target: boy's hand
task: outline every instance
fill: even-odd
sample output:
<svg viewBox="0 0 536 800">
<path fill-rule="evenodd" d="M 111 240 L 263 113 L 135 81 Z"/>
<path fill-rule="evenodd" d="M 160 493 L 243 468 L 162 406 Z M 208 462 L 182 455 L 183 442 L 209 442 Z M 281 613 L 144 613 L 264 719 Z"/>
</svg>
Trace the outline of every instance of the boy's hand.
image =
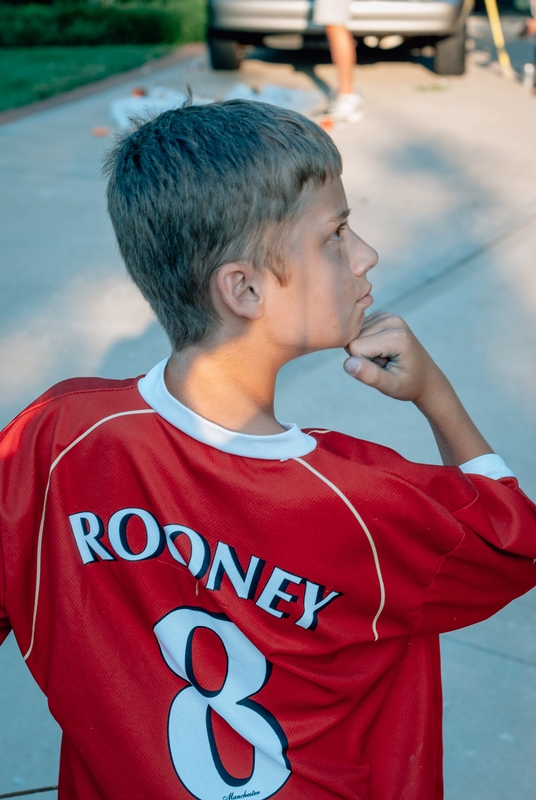
<svg viewBox="0 0 536 800">
<path fill-rule="evenodd" d="M 388 313 L 379 311 L 366 318 L 359 336 L 348 344 L 346 349 L 351 356 L 344 363 L 345 370 L 362 382 L 395 399 L 412 401 L 426 417 L 431 426 L 444 464 L 461 464 L 493 450 L 480 433 L 468 415 L 448 380 L 416 338 L 403 320 Z"/>
<path fill-rule="evenodd" d="M 446 378 L 403 320 L 386 312 L 379 311 L 366 318 L 358 338 L 349 343 L 346 349 L 350 356 L 344 363 L 344 369 L 355 378 L 389 396 L 399 400 L 412 401 L 420 407 L 425 406 L 437 393 L 451 387 Z"/>
</svg>

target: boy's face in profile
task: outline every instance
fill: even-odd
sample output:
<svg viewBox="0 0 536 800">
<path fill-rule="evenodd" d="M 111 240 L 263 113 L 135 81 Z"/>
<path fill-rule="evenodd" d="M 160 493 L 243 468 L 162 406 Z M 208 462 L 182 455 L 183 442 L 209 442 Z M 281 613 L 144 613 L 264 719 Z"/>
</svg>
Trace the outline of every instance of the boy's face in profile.
<svg viewBox="0 0 536 800">
<path fill-rule="evenodd" d="M 359 238 L 349 227 L 347 221 L 349 211 L 341 178 L 328 181 L 315 191 L 304 212 L 292 229 L 284 258 L 287 281 L 286 286 L 281 286 L 272 274 L 267 272 L 265 325 L 269 336 L 274 342 L 298 355 L 312 351 L 345 346 L 359 335 L 366 310 L 373 302 L 370 292 L 372 287 L 367 278 L 368 271 L 376 265 L 378 258 L 376 251 Z"/>
</svg>

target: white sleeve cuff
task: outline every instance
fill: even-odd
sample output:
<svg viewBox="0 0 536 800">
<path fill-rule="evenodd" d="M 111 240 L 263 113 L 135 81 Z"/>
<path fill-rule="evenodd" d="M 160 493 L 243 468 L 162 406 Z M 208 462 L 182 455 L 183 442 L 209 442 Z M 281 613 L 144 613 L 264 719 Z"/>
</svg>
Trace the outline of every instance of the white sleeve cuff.
<svg viewBox="0 0 536 800">
<path fill-rule="evenodd" d="M 496 480 L 508 477 L 515 477 L 514 473 L 509 469 L 501 457 L 496 454 L 485 454 L 460 465 L 461 471 L 467 474 L 481 475 Z"/>
</svg>

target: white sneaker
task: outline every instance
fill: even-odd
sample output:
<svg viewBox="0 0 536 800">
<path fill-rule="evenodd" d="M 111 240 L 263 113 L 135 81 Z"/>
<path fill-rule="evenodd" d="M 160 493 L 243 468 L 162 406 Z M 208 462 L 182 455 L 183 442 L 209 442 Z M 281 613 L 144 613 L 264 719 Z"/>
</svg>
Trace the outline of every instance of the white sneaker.
<svg viewBox="0 0 536 800">
<path fill-rule="evenodd" d="M 325 113 L 326 116 L 330 117 L 336 121 L 355 123 L 360 122 L 363 118 L 363 113 L 362 108 L 363 102 L 360 93 L 349 93 L 347 94 L 339 94 L 333 103 L 329 105 Z"/>
</svg>

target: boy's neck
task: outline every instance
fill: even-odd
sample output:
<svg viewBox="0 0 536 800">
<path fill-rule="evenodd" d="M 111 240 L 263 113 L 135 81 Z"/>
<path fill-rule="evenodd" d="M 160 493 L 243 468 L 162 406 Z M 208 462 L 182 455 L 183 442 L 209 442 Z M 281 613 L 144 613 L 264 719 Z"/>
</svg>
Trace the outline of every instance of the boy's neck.
<svg viewBox="0 0 536 800">
<path fill-rule="evenodd" d="M 173 353 L 166 367 L 164 378 L 168 391 L 185 406 L 201 416 L 227 429 L 252 435 L 271 435 L 283 432 L 283 428 L 277 421 L 274 414 L 274 396 L 276 379 L 281 363 L 267 363 L 266 358 L 259 358 L 259 349 L 253 346 L 245 349 L 243 341 L 238 348 L 232 341 L 215 345 L 211 348 L 192 346 L 179 353 Z"/>
</svg>

